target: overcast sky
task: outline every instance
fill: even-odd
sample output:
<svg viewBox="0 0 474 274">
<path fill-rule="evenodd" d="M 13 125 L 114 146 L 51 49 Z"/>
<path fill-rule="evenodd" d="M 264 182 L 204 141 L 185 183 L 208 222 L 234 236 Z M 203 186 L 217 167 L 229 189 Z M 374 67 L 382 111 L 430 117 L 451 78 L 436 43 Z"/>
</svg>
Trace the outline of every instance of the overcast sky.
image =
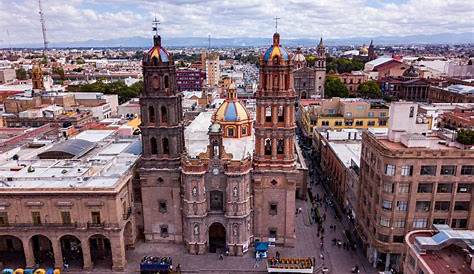
<svg viewBox="0 0 474 274">
<path fill-rule="evenodd" d="M 53 42 L 77 41 L 151 35 L 151 22 L 155 14 L 162 23 L 160 32 L 163 36 L 186 37 L 190 36 L 237 37 L 270 37 L 274 31 L 274 17 L 279 16 L 279 32 L 286 38 L 317 38 L 321 35 L 326 38 L 390 36 L 400 35 L 472 32 L 474 28 L 474 0 L 292 0 L 207 0 L 160 0 L 42 0 L 48 32 L 48 41 Z M 0 45 L 23 43 L 41 43 L 42 39 L 37 0 L 0 0 Z"/>
</svg>

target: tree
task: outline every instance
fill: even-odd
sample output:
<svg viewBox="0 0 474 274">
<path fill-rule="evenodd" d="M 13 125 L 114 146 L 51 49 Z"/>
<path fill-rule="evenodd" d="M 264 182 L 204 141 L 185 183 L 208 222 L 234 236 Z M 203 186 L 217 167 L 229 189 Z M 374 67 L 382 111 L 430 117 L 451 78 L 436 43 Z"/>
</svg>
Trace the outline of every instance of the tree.
<svg viewBox="0 0 474 274">
<path fill-rule="evenodd" d="M 102 80 L 97 80 L 96 82 L 89 84 L 82 85 L 78 86 L 69 86 L 68 90 L 72 92 L 76 91 L 85 92 L 98 92 L 106 94 L 114 94 L 118 95 L 119 103 L 123 103 L 131 99 L 139 96 L 143 89 L 143 81 L 139 81 L 131 85 L 130 87 L 126 85 L 124 81 L 118 81 L 107 84 Z"/>
<path fill-rule="evenodd" d="M 19 80 L 26 80 L 28 77 L 28 75 L 25 69 L 24 68 L 20 68 L 16 70 L 16 78 Z"/>
<path fill-rule="evenodd" d="M 308 67 L 312 67 L 314 66 L 317 59 L 317 57 L 313 55 L 307 55 L 306 57 L 305 55 L 306 62 Z"/>
<path fill-rule="evenodd" d="M 325 82 L 324 90 L 324 94 L 326 98 L 339 97 L 348 97 L 349 93 L 348 89 L 347 88 L 338 77 L 332 76 L 327 76 Z"/>
<path fill-rule="evenodd" d="M 368 81 L 363 83 L 358 86 L 358 92 L 361 97 L 365 98 L 369 98 L 378 99 L 382 98 L 382 94 L 379 85 L 374 81 Z"/>
<path fill-rule="evenodd" d="M 63 68 L 61 67 L 54 67 L 52 70 L 53 75 L 58 75 L 62 81 L 63 80 L 65 79 L 65 73 Z"/>
<path fill-rule="evenodd" d="M 339 72 L 337 73 L 342 73 L 361 70 L 364 68 L 364 63 L 361 61 L 356 59 L 340 58 L 336 58 L 328 57 L 326 60 L 327 63 L 326 68 L 327 72 L 332 71 Z"/>
<path fill-rule="evenodd" d="M 77 58 L 76 59 L 76 64 L 80 65 L 85 64 L 85 60 L 83 58 L 79 57 Z"/>
<path fill-rule="evenodd" d="M 465 129 L 460 129 L 457 133 L 457 138 L 456 140 L 460 143 L 466 145 L 474 145 L 474 132 L 473 130 Z"/>
</svg>

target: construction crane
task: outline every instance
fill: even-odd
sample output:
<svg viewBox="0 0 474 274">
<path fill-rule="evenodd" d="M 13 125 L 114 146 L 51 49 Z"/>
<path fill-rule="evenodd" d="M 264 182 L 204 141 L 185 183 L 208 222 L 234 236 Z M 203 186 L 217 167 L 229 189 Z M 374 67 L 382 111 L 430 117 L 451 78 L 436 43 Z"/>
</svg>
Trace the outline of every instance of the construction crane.
<svg viewBox="0 0 474 274">
<path fill-rule="evenodd" d="M 43 41 L 44 47 L 43 52 L 45 52 L 48 48 L 48 43 L 46 33 L 46 27 L 44 15 L 42 7 L 42 3 L 41 0 L 38 0 L 39 8 L 40 21 L 41 23 L 42 29 Z"/>
</svg>

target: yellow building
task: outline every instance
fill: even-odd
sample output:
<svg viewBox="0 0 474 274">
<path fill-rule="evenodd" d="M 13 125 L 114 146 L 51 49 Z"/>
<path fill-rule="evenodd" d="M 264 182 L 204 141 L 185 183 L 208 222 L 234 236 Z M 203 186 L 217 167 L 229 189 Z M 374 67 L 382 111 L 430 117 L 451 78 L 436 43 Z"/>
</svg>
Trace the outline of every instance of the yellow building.
<svg viewBox="0 0 474 274">
<path fill-rule="evenodd" d="M 315 128 L 322 129 L 332 129 L 332 130 L 353 128 L 354 129 L 366 129 L 370 127 L 381 128 L 387 127 L 388 123 L 388 116 L 389 106 L 383 102 L 377 101 L 369 101 L 364 99 L 354 98 L 335 98 L 321 100 L 315 103 L 303 107 L 300 118 L 303 131 L 306 137 L 311 138 Z"/>
</svg>

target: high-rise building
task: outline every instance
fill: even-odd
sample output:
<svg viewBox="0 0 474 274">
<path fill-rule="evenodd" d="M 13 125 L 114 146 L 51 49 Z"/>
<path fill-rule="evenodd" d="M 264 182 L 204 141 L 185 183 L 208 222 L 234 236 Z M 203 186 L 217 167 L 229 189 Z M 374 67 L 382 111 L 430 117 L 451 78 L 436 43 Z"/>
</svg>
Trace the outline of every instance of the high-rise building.
<svg viewBox="0 0 474 274">
<path fill-rule="evenodd" d="M 205 60 L 206 74 L 207 85 L 214 87 L 218 85 L 220 78 L 220 67 L 219 54 L 215 52 L 213 53 L 208 53 Z"/>
<path fill-rule="evenodd" d="M 369 130 L 363 134 L 361 157 L 360 186 L 358 216 L 359 229 L 369 261 L 375 265 L 379 264 L 387 269 L 399 267 L 402 256 L 406 250 L 403 244 L 405 235 L 410 231 L 429 228 L 433 224 L 449 224 L 454 229 L 474 229 L 473 197 L 472 193 L 474 170 L 474 151 L 468 147 L 456 142 L 454 134 L 446 131 L 428 132 L 429 125 L 427 119 L 417 115 L 418 104 L 409 102 L 393 102 L 390 107 L 388 135 Z"/>
</svg>

